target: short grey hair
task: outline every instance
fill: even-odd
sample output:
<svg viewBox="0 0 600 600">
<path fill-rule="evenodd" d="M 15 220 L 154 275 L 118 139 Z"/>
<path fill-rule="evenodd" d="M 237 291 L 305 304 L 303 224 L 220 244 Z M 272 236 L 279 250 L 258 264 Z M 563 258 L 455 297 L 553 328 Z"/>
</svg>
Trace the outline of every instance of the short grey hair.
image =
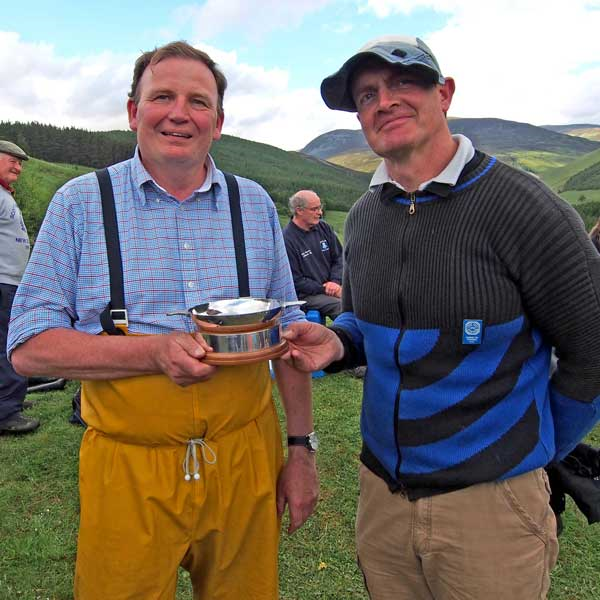
<svg viewBox="0 0 600 600">
<path fill-rule="evenodd" d="M 288 204 L 292 215 L 295 214 L 295 210 L 299 208 L 306 208 L 306 200 L 303 196 L 303 192 L 310 192 L 316 194 L 313 190 L 302 190 L 297 192 L 289 198 Z"/>
</svg>

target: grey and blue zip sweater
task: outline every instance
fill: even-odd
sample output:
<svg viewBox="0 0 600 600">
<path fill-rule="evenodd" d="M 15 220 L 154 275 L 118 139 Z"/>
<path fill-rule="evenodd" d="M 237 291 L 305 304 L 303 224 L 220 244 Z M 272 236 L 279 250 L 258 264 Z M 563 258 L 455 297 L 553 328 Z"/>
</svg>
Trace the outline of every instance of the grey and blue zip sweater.
<svg viewBox="0 0 600 600">
<path fill-rule="evenodd" d="M 473 484 L 507 478 L 538 468 L 567 454 L 600 418 L 600 257 L 589 240 L 577 213 L 541 182 L 478 151 L 453 187 L 432 182 L 425 191 L 407 195 L 388 183 L 367 192 L 352 208 L 346 221 L 342 313 L 332 326 L 346 347 L 345 359 L 329 367 L 333 370 L 368 363 L 361 419 L 363 463 L 386 481 L 392 491 L 404 491 L 411 499 L 459 489 Z M 550 379 L 551 347 L 555 347 L 559 366 Z"/>
</svg>

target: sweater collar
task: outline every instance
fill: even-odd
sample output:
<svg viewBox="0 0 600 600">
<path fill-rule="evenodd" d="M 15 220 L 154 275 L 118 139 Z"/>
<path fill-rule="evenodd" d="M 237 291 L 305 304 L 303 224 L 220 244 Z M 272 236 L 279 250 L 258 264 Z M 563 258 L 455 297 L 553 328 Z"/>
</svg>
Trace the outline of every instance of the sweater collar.
<svg viewBox="0 0 600 600">
<path fill-rule="evenodd" d="M 478 179 L 482 175 L 495 163 L 495 159 L 488 156 L 480 151 L 476 150 L 472 158 L 466 163 L 454 185 L 435 181 L 430 182 L 424 190 L 415 192 L 415 196 L 419 198 L 423 198 L 427 197 L 432 198 L 436 196 L 446 198 L 463 187 L 469 185 Z M 395 198 L 402 197 L 408 197 L 407 192 L 400 190 L 395 183 L 387 182 L 382 185 L 375 188 L 370 188 L 370 192 L 380 190 L 380 199 L 384 201 L 391 201 Z"/>
</svg>

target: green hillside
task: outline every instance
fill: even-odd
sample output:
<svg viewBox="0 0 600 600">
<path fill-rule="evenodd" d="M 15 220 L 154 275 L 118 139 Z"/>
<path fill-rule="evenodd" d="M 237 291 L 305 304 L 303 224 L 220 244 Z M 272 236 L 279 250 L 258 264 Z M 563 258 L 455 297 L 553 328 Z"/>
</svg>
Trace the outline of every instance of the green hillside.
<svg viewBox="0 0 600 600">
<path fill-rule="evenodd" d="M 326 209 L 346 212 L 369 185 L 369 176 L 293 152 L 287 152 L 274 147 L 224 135 L 222 139 L 213 146 L 212 154 L 220 168 L 258 181 L 272 196 L 282 217 L 287 215 L 287 200 L 297 190 L 307 188 L 315 190 L 321 197 Z M 24 164 L 23 172 L 16 185 L 17 195 L 30 236 L 34 241 L 44 216 L 48 203 L 56 190 L 69 179 L 90 171 L 92 167 L 53 163 L 33 158 Z M 129 138 L 128 132 L 104 132 L 111 137 Z"/>
<path fill-rule="evenodd" d="M 288 220 L 287 199 L 300 188 L 314 189 L 321 197 L 328 211 L 325 219 L 339 221 L 338 234 L 342 233 L 343 218 L 339 220 L 338 215 L 345 214 L 368 186 L 370 175 L 381 160 L 370 152 L 354 152 L 333 157 L 327 161 L 295 152 L 289 152 L 264 144 L 225 135 L 213 146 L 212 154 L 220 168 L 256 180 L 268 191 L 275 201 L 284 224 Z M 575 159 L 572 155 L 541 151 L 515 151 L 498 156 L 504 161 L 540 175 L 543 180 L 577 208 L 589 229 L 600 215 L 600 149 Z M 33 156 L 48 154 L 63 156 L 65 146 L 70 156 L 85 156 L 97 166 L 101 166 L 103 154 L 111 149 L 127 156 L 131 155 L 135 142 L 134 134 L 128 131 L 88 132 L 71 128 L 63 129 L 47 126 L 0 123 L 0 129 L 19 126 L 19 140 Z M 91 170 L 92 166 L 85 167 L 33 159 L 27 162 L 17 185 L 17 198 L 22 207 L 25 220 L 32 239 L 36 236 L 51 196 L 65 181 Z"/>
<path fill-rule="evenodd" d="M 96 132 L 70 127 L 58 127 L 35 122 L 27 123 L 0 121 L 0 138 L 13 141 L 23 148 L 29 155 L 53 163 L 78 164 L 99 168 L 124 160 L 130 157 L 135 144 L 135 134 L 130 131 L 114 131 Z"/>
<path fill-rule="evenodd" d="M 316 158 L 231 136 L 224 135 L 213 147 L 211 152 L 219 168 L 253 179 L 262 185 L 274 200 L 281 214 L 286 214 L 288 197 L 300 189 L 313 189 L 321 196 L 326 208 L 347 211 L 369 185 L 369 175 L 337 166 Z M 28 196 L 35 199 L 34 204 L 24 207 L 32 237 L 36 234 L 39 224 L 51 195 L 64 181 L 85 171 L 54 170 L 41 164 L 58 163 L 86 165 L 90 168 L 100 168 L 131 157 L 135 147 L 135 134 L 130 131 L 114 131 L 94 132 L 73 128 L 63 128 L 37 123 L 0 122 L 0 138 L 13 140 L 41 162 L 30 161 L 26 170 L 31 174 L 23 177 L 21 198 L 24 202 Z M 38 177 L 38 171 L 41 184 L 38 193 L 30 193 L 36 186 L 27 190 L 29 177 Z"/>
<path fill-rule="evenodd" d="M 299 189 L 308 188 L 317 192 L 328 209 L 347 211 L 369 185 L 368 175 L 330 164 L 326 162 L 294 152 L 289 152 L 264 144 L 224 135 L 213 147 L 211 153 L 221 169 L 231 171 L 259 182 L 269 193 L 277 205 L 281 212 L 285 212 L 288 198 Z"/>
<path fill-rule="evenodd" d="M 595 190 L 575 191 L 568 191 L 560 193 L 560 196 L 573 205 L 583 220 L 587 231 L 589 231 L 597 221 L 600 216 L 600 189 Z"/>
<path fill-rule="evenodd" d="M 15 195 L 22 212 L 30 238 L 34 241 L 46 211 L 48 203 L 53 195 L 66 181 L 92 170 L 88 167 L 73 165 L 51 163 L 33 158 L 23 164 L 23 171 L 15 185 L 16 194 Z"/>
<path fill-rule="evenodd" d="M 540 176 L 547 185 L 556 191 L 566 200 L 574 206 L 582 218 L 588 230 L 594 225 L 600 216 L 600 149 L 577 158 L 570 155 L 539 151 L 518 151 L 496 155 L 500 160 L 515 167 L 525 170 Z M 350 168 L 370 173 L 374 171 L 380 160 L 369 151 L 357 151 L 331 157 L 327 160 Z"/>
<path fill-rule="evenodd" d="M 564 153 L 541 151 L 518 150 L 513 152 L 499 153 L 495 154 L 497 158 L 507 164 L 538 175 L 541 173 L 550 169 L 559 168 L 569 164 L 577 159 L 577 155 L 570 153 Z"/>
<path fill-rule="evenodd" d="M 600 189 L 600 161 L 598 161 L 569 178 L 563 186 L 563 191 L 576 190 L 576 191 L 594 189 Z"/>
<path fill-rule="evenodd" d="M 566 183 L 580 172 L 585 170 L 600 162 L 600 150 L 596 150 L 582 156 L 566 165 L 560 168 L 540 172 L 540 175 L 543 181 L 552 188 L 559 191 L 562 191 Z"/>
<path fill-rule="evenodd" d="M 369 150 L 365 150 L 363 151 L 354 151 L 333 156 L 328 158 L 328 162 L 351 169 L 371 174 L 375 171 L 382 159 Z"/>
<path fill-rule="evenodd" d="M 550 169 L 562 167 L 569 164 L 577 159 L 577 155 L 567 152 L 563 153 L 543 151 L 516 150 L 511 152 L 495 153 L 498 159 L 512 166 L 537 174 Z M 329 157 L 327 161 L 347 168 L 372 174 L 382 159 L 369 150 L 363 150 L 344 153 Z"/>
</svg>

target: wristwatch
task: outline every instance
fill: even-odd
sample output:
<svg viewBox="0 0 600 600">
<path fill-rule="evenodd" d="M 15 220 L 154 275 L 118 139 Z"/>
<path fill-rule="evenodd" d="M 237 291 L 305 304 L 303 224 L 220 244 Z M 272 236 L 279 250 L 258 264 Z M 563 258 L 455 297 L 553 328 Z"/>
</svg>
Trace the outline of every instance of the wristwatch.
<svg viewBox="0 0 600 600">
<path fill-rule="evenodd" d="M 319 446 L 319 440 L 317 435 L 314 431 L 304 436 L 288 436 L 287 440 L 288 442 L 288 446 L 303 446 L 307 448 L 309 452 L 313 453 L 316 452 Z"/>
</svg>

